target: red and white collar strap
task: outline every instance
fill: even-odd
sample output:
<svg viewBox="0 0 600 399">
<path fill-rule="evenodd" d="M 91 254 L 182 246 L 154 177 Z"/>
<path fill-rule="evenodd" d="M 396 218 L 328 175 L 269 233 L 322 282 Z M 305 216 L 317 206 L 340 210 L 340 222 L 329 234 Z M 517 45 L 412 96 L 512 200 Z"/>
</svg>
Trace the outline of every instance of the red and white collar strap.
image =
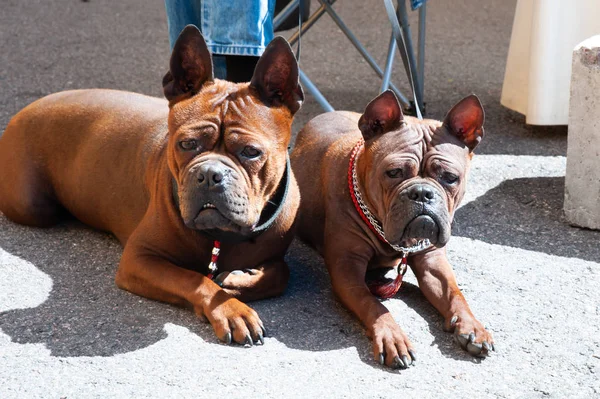
<svg viewBox="0 0 600 399">
<path fill-rule="evenodd" d="M 355 207 L 361 218 L 376 235 L 381 241 L 387 244 L 396 251 L 401 253 L 403 258 L 406 258 L 409 254 L 421 251 L 432 245 L 428 239 L 420 240 L 416 245 L 409 247 L 404 247 L 390 243 L 386 238 L 381 224 L 370 211 L 363 199 L 358 184 L 358 180 L 356 170 L 357 159 L 361 151 L 364 147 L 364 140 L 361 138 L 354 147 L 350 155 L 348 171 L 348 185 L 351 197 Z"/>
</svg>

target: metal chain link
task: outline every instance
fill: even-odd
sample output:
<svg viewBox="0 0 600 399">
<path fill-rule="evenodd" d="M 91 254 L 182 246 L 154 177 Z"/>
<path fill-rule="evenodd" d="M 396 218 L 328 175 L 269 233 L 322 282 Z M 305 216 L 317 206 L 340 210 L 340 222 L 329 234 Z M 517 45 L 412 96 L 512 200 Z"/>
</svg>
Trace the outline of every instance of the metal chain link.
<svg viewBox="0 0 600 399">
<path fill-rule="evenodd" d="M 363 201 L 361 193 L 358 186 L 358 182 L 356 170 L 356 165 L 360 152 L 357 152 L 355 162 L 354 160 L 352 171 L 352 182 L 356 198 L 359 206 L 366 217 L 383 240 L 391 246 L 395 251 L 403 253 L 403 257 L 409 254 L 421 251 L 431 246 L 429 239 L 420 240 L 414 245 L 410 247 L 404 247 L 390 243 L 386 238 L 382 227 L 380 223 L 373 215 L 368 208 L 365 202 Z"/>
</svg>

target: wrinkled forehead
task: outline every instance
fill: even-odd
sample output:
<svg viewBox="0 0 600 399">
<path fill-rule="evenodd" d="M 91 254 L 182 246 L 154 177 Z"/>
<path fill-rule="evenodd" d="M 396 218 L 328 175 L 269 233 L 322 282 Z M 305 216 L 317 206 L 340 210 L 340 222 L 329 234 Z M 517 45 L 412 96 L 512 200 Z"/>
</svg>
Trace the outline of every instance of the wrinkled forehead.
<svg viewBox="0 0 600 399">
<path fill-rule="evenodd" d="M 216 80 L 211 84 L 207 85 L 197 94 L 188 100 L 178 103 L 174 107 L 178 107 L 178 112 L 172 112 L 173 118 L 172 124 L 175 129 L 184 125 L 204 122 L 216 125 L 219 130 L 232 129 L 241 129 L 249 133 L 258 132 L 265 137 L 279 138 L 287 136 L 282 132 L 290 132 L 291 124 L 290 117 L 286 118 L 285 109 L 269 107 L 262 102 L 248 83 L 234 83 L 220 80 Z"/>
<path fill-rule="evenodd" d="M 442 124 L 430 126 L 429 133 L 425 138 L 425 150 L 422 162 L 425 166 L 430 163 L 435 162 L 440 162 L 446 165 L 450 165 L 459 170 L 466 170 L 470 157 L 468 148 L 460 140 L 450 133 L 448 129 Z"/>
<path fill-rule="evenodd" d="M 389 132 L 384 134 L 372 143 L 369 150 L 374 154 L 380 154 L 385 157 L 390 154 L 395 154 L 408 156 L 420 162 L 422 160 L 424 152 L 424 131 L 419 125 L 405 124 L 398 130 Z"/>
<path fill-rule="evenodd" d="M 438 121 L 413 121 L 411 119 L 398 130 L 384 134 L 369 146 L 374 162 L 378 163 L 389 157 L 411 159 L 418 163 L 422 171 L 431 166 L 441 167 L 452 169 L 456 172 L 460 172 L 466 170 L 470 158 L 468 148 L 453 135 Z"/>
</svg>

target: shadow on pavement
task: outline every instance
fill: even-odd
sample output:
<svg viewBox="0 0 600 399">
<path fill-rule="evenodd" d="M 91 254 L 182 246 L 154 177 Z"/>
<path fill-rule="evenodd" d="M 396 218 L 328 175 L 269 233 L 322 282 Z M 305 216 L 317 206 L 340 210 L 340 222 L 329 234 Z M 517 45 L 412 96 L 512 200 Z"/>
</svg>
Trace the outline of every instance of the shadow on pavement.
<svg viewBox="0 0 600 399">
<path fill-rule="evenodd" d="M 172 323 L 186 327 L 206 341 L 219 344 L 210 325 L 202 322 L 189 310 L 149 300 L 118 289 L 114 283 L 114 276 L 122 250 L 117 240 L 110 235 L 94 231 L 75 221 L 64 223 L 48 229 L 32 228 L 14 224 L 0 214 L 0 247 L 9 253 L 29 262 L 52 279 L 53 285 L 48 297 L 39 307 L 11 310 L 0 313 L 0 329 L 18 343 L 44 343 L 54 356 L 110 356 L 147 347 L 166 337 L 164 324 Z M 289 289 L 283 297 L 251 303 L 261 316 L 269 335 L 295 348 L 309 350 L 328 350 L 357 345 L 357 337 L 362 338 L 361 328 L 337 303 L 330 293 L 328 278 L 323 271 L 303 265 L 305 261 L 322 266 L 316 255 L 306 248 L 299 248 L 296 259 L 290 259 L 292 274 Z M 23 286 L 27 286 L 25 274 Z"/>
<path fill-rule="evenodd" d="M 202 322 L 191 311 L 139 297 L 115 287 L 114 276 L 121 253 L 121 246 L 113 236 L 92 230 L 77 222 L 69 222 L 47 229 L 31 228 L 15 224 L 0 215 L 0 247 L 9 253 L 29 262 L 52 279 L 53 285 L 48 297 L 39 307 L 11 310 L 0 313 L 0 329 L 11 337 L 14 342 L 23 344 L 42 343 L 50 350 L 52 355 L 60 357 L 95 356 L 110 356 L 144 348 L 167 337 L 163 326 L 168 323 L 184 326 L 207 342 L 220 345 L 210 325 Z M 291 348 L 312 351 L 327 351 L 356 346 L 360 358 L 367 364 L 379 368 L 373 361 L 371 343 L 360 324 L 337 300 L 332 293 L 328 275 L 320 258 L 315 252 L 296 241 L 292 246 L 288 258 L 291 270 L 290 284 L 284 297 L 255 302 L 250 305 L 261 315 L 269 335 Z M 398 298 L 405 301 L 426 319 L 435 338 L 451 345 L 452 336 L 441 331 L 442 319 L 416 287 L 407 283 Z M 446 355 L 458 354 L 461 359 L 460 348 L 454 347 Z M 27 276 L 23 276 L 25 288 Z"/>
<path fill-rule="evenodd" d="M 509 246 L 564 257 L 573 257 L 590 261 L 597 261 L 600 257 L 600 232 L 570 226 L 563 215 L 564 177 L 541 177 L 539 178 L 522 178 L 510 180 L 504 182 L 481 197 L 459 209 L 456 214 L 453 229 L 453 235 L 480 240 L 488 243 Z"/>
<path fill-rule="evenodd" d="M 186 326 L 210 340 L 209 327 L 195 320 L 191 312 L 142 298 L 118 289 L 114 283 L 114 275 L 122 250 L 116 239 L 109 235 L 90 230 L 77 222 L 69 222 L 47 229 L 31 228 L 14 224 L 0 215 L 0 246 L 9 253 L 28 261 L 52 279 L 53 284 L 48 299 L 36 308 L 12 310 L 0 313 L 0 328 L 17 343 L 44 343 L 54 356 L 109 356 L 146 347 L 166 337 L 164 325 L 169 322 Z M 23 286 L 27 285 L 27 276 L 23 276 Z"/>
</svg>

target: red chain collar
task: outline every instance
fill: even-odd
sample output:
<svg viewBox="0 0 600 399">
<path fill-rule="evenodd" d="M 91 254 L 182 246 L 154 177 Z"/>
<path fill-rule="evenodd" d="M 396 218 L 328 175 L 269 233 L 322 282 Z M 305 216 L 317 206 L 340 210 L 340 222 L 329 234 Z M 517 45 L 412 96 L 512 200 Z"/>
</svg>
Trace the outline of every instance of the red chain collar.
<svg viewBox="0 0 600 399">
<path fill-rule="evenodd" d="M 356 161 L 357 156 L 360 151 L 363 147 L 364 143 L 364 139 L 361 138 L 356 144 L 353 149 L 350 155 L 349 165 L 348 170 L 348 185 L 352 201 L 353 201 L 355 208 L 362 219 L 369 228 L 379 239 L 381 241 L 388 244 L 387 240 L 379 234 L 375 228 L 364 213 L 359 204 L 356 195 L 354 188 L 353 181 L 353 172 Z"/>
<path fill-rule="evenodd" d="M 354 188 L 353 179 L 353 172 L 358 154 L 364 145 L 364 140 L 360 139 L 356 144 L 353 149 L 350 156 L 348 171 L 348 185 L 351 198 L 356 209 L 361 218 L 369 228 L 379 239 L 381 241 L 389 245 L 386 239 L 380 235 L 364 213 L 358 202 Z M 398 291 L 401 285 L 403 279 L 403 275 L 406 271 L 407 267 L 407 256 L 405 253 L 398 266 L 398 273 L 396 279 L 386 284 L 370 284 L 369 287 L 370 291 L 375 295 L 381 298 L 385 299 L 394 297 Z"/>
</svg>

